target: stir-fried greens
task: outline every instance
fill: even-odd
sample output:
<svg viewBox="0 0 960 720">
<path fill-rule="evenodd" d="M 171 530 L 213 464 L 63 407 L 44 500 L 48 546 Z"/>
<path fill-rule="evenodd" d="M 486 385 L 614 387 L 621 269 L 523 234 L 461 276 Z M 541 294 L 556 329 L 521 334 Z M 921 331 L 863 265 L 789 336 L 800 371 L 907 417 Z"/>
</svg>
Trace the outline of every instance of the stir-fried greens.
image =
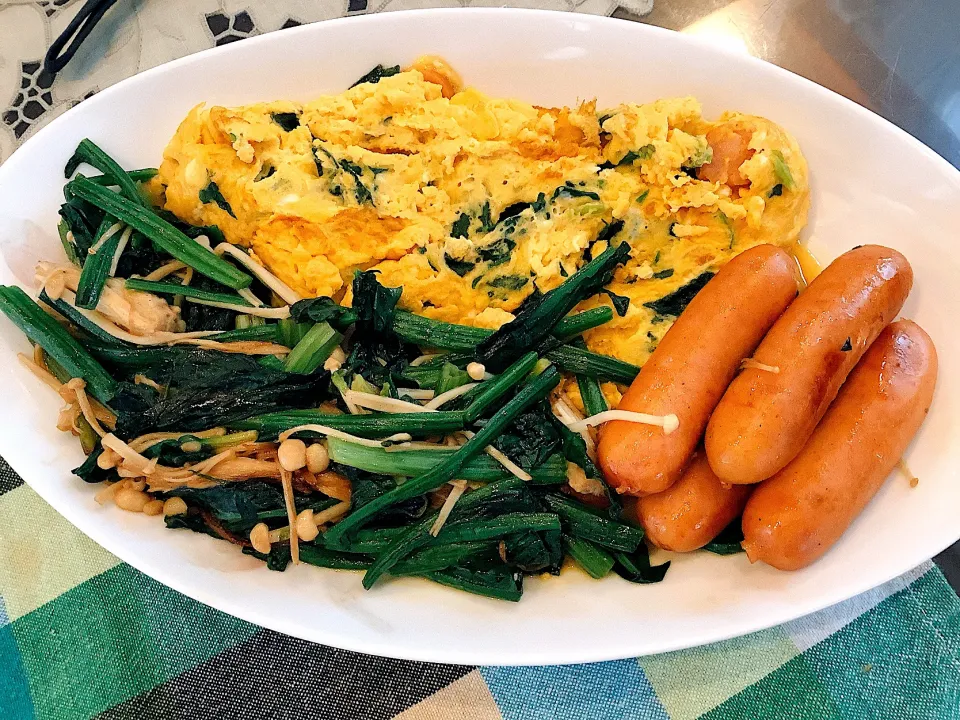
<svg viewBox="0 0 960 720">
<path fill-rule="evenodd" d="M 588 417 L 608 410 L 599 382 L 630 383 L 640 368 L 587 350 L 579 335 L 613 319 L 610 306 L 569 314 L 582 301 L 601 292 L 631 248 L 618 237 L 622 223 L 609 225 L 601 232 L 604 249 L 552 292 L 531 296 L 512 321 L 493 331 L 432 320 L 396 308 L 402 289 L 383 287 L 375 272 L 355 272 L 350 308 L 329 297 L 302 298 L 241 249 L 225 244 L 217 228 L 192 228 L 152 205 L 139 184 L 154 175 L 150 169 L 125 172 L 90 140 L 84 140 L 67 166 L 68 177 L 85 163 L 104 173 L 94 177 L 78 175 L 66 184 L 60 232 L 68 263 L 38 265 L 39 304 L 18 287 L 0 287 L 0 308 L 36 346 L 22 362 L 66 401 L 57 426 L 78 436 L 88 459 L 74 471 L 86 482 L 106 483 L 96 496 L 130 510 L 163 516 L 168 527 L 189 529 L 229 541 L 280 571 L 291 562 L 362 571 L 368 588 L 384 575 L 419 577 L 486 596 L 518 601 L 525 575 L 558 572 L 568 556 L 596 579 L 614 572 L 633 582 L 658 582 L 669 564 L 651 567 L 641 530 L 620 520 L 620 504 L 597 471 L 592 423 L 556 393 L 563 372 L 575 378 Z M 677 313 L 697 288 L 687 286 L 684 298 L 664 298 L 663 314 Z M 670 422 L 644 415 L 640 422 Z"/>
</svg>

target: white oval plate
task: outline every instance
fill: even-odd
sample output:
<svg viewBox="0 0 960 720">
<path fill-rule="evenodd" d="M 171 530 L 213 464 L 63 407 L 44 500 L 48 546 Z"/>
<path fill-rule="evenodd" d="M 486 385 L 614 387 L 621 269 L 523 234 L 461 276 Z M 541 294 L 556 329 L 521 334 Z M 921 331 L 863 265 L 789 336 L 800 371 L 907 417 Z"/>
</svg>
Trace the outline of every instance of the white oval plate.
<svg viewBox="0 0 960 720">
<path fill-rule="evenodd" d="M 529 582 L 519 605 L 489 600 L 415 580 L 392 580 L 363 592 L 358 574 L 298 566 L 276 574 L 224 543 L 192 533 L 167 531 L 159 520 L 96 505 L 93 490 L 69 474 L 82 458 L 76 439 L 54 430 L 59 400 L 19 366 L 14 355 L 29 346 L 8 320 L 0 319 L 0 381 L 5 399 L 0 424 L 0 453 L 47 502 L 100 544 L 141 571 L 202 602 L 249 621 L 308 640 L 364 652 L 409 659 L 476 664 L 555 664 L 615 659 L 694 646 L 773 626 L 854 596 L 909 570 L 960 538 L 960 460 L 956 416 L 960 395 L 960 349 L 954 329 L 960 268 L 960 174 L 912 137 L 853 103 L 799 77 L 749 57 L 728 54 L 685 36 L 638 24 L 571 14 L 494 9 L 402 12 L 326 22 L 262 36 L 169 63 L 107 89 L 49 124 L 0 167 L 0 282 L 30 286 L 35 259 L 62 257 L 55 230 L 65 162 L 81 138 L 91 137 L 128 168 L 157 165 L 164 146 L 189 108 L 202 101 L 231 105 L 278 98 L 304 99 L 341 91 L 376 63 L 407 63 L 423 53 L 440 54 L 482 91 L 554 106 L 597 97 L 601 106 L 689 93 L 701 99 L 708 117 L 733 108 L 769 117 L 795 134 L 810 163 L 814 206 L 807 234 L 815 254 L 826 260 L 859 243 L 882 243 L 902 250 L 915 266 L 916 284 L 904 314 L 919 321 L 939 344 L 942 375 L 933 410 L 907 458 L 921 484 L 912 490 L 904 477 L 894 476 L 835 549 L 810 569 L 789 574 L 749 564 L 743 555 L 723 558 L 704 553 L 675 558 L 665 583 L 638 587 L 612 576 L 598 583 L 577 572 Z"/>
</svg>

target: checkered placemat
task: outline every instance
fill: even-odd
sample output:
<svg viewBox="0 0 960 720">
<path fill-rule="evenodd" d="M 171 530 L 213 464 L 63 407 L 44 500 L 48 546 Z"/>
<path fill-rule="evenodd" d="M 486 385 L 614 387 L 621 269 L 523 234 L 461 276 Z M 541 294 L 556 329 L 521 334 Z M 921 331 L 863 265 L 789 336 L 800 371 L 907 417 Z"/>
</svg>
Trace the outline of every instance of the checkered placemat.
<svg viewBox="0 0 960 720">
<path fill-rule="evenodd" d="M 891 583 L 816 615 L 746 637 L 693 650 L 615 662 L 563 667 L 509 668 L 436 665 L 370 657 L 297 640 L 236 619 L 196 603 L 125 565 L 81 534 L 35 494 L 0 459 L 0 719 L 67 718 L 263 720 L 273 718 L 480 720 L 687 718 L 943 719 L 960 718 L 960 602 L 937 569 L 928 563 Z M 39 64 L 50 41 L 68 24 L 82 0 L 0 0 L 0 160 L 51 118 L 95 92 L 131 74 L 178 56 L 266 31 L 345 14 L 443 4 L 478 5 L 484 0 L 421 2 L 417 0 L 291 0 L 263 3 L 224 0 L 137 0 L 137 17 L 108 15 L 72 64 L 52 83 Z M 537 0 L 525 5 L 608 14 L 619 4 L 639 13 L 650 9 L 650 0 Z"/>
<path fill-rule="evenodd" d="M 891 583 L 821 613 L 770 630 L 702 648 L 642 658 L 575 666 L 519 668 L 437 665 L 376 658 L 298 640 L 243 622 L 193 601 L 125 565 L 77 531 L 0 462 L 0 712 L 0 718 L 78 718 L 210 720 L 285 718 L 443 720 L 632 720 L 640 718 L 737 720 L 751 718 L 946 720 L 960 717 L 960 602 L 937 569 L 928 563 Z"/>
</svg>

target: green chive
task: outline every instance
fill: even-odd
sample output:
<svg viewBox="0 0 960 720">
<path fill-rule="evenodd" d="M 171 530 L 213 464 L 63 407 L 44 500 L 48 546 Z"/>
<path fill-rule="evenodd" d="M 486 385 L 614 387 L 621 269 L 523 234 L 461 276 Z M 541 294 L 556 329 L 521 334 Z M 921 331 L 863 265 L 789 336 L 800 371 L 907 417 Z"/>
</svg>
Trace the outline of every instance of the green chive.
<svg viewBox="0 0 960 720">
<path fill-rule="evenodd" d="M 252 307 L 251 303 L 238 295 L 230 293 L 223 293 L 204 290 L 192 286 L 166 281 L 150 281 L 137 278 L 131 278 L 125 281 L 126 288 L 156 294 L 179 295 L 184 297 L 211 302 L 236 305 L 247 307 Z"/>
<path fill-rule="evenodd" d="M 510 423 L 527 409 L 545 397 L 560 382 L 560 376 L 555 368 L 550 368 L 522 388 L 514 398 L 506 404 L 471 438 L 447 459 L 427 473 L 415 478 L 376 498 L 347 516 L 328 531 L 335 538 L 340 538 L 367 521 L 380 511 L 393 504 L 435 489 L 454 477 L 466 463 L 499 436 Z M 390 568 L 381 566 L 379 572 L 383 572 Z M 368 574 L 375 572 L 376 565 Z M 370 582 L 376 581 L 374 576 Z"/>
<path fill-rule="evenodd" d="M 315 324 L 294 347 L 288 355 L 285 362 L 286 372 L 302 374 L 309 374 L 313 372 L 323 364 L 344 337 L 325 322 Z"/>
<path fill-rule="evenodd" d="M 81 378 L 86 382 L 89 392 L 102 403 L 108 403 L 116 392 L 116 383 L 106 370 L 54 319 L 45 312 L 21 289 L 15 286 L 0 286 L 0 309 L 34 342 L 41 346 L 46 353 L 62 366 L 73 377 Z"/>
<path fill-rule="evenodd" d="M 101 187 L 82 176 L 78 176 L 68 184 L 67 190 L 99 208 L 108 214 L 129 225 L 150 239 L 165 252 L 213 280 L 236 290 L 248 287 L 252 281 L 251 277 L 187 236 L 179 230 L 149 210 L 119 194 Z"/>
</svg>

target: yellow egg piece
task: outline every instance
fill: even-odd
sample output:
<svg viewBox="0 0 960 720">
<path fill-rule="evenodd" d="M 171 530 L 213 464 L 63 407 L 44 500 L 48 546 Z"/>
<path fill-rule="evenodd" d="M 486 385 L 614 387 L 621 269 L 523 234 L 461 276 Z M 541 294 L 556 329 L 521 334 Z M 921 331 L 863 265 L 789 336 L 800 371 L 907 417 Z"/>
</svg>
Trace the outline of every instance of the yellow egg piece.
<svg viewBox="0 0 960 720">
<path fill-rule="evenodd" d="M 607 246 L 596 238 L 608 227 L 631 246 L 630 260 L 617 270 L 608 290 L 629 300 L 625 313 L 584 336 L 590 349 L 642 365 L 675 319 L 648 306 L 756 244 L 793 245 L 807 220 L 809 187 L 806 162 L 794 138 L 765 118 L 731 112 L 707 121 L 694 97 L 677 98 L 598 109 L 592 101 L 570 108 L 541 108 L 516 99 L 491 97 L 462 83 L 456 73 L 438 58 L 421 58 L 409 70 L 305 103 L 280 101 L 235 108 L 197 106 L 188 114 L 166 148 L 159 174 L 149 187 L 169 211 L 193 225 L 217 225 L 229 242 L 250 248 L 269 269 L 304 297 L 329 296 L 348 304 L 350 279 L 356 269 L 377 269 L 384 285 L 403 288 L 401 307 L 438 319 L 494 328 L 507 321 L 528 294 L 555 288 Z M 581 303 L 583 309 L 612 302 L 603 294 Z M 213 183 L 222 202 L 209 192 Z"/>
</svg>

